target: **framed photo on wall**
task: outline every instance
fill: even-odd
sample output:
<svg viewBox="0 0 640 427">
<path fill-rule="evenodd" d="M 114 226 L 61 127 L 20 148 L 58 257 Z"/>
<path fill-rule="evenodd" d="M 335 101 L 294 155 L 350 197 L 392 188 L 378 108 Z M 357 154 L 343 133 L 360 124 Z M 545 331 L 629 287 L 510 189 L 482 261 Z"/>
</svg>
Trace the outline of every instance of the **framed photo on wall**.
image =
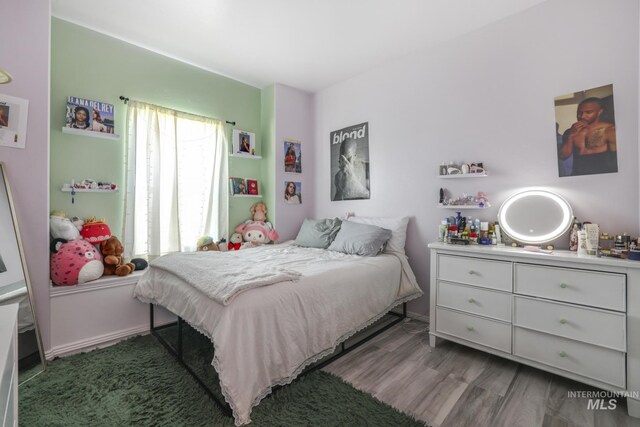
<svg viewBox="0 0 640 427">
<path fill-rule="evenodd" d="M 7 95 L 0 94 L 0 145 L 5 146 L 24 149 L 25 147 L 27 125 L 28 105 L 28 100 Z"/>
<path fill-rule="evenodd" d="M 255 155 L 255 134 L 250 132 L 234 129 L 233 132 L 232 142 L 233 148 L 233 154 L 248 155 Z"/>
<path fill-rule="evenodd" d="M 294 173 L 302 173 L 302 168 L 301 164 L 302 160 L 301 151 L 301 142 L 297 140 L 289 139 L 285 139 L 283 144 L 284 156 L 284 171 Z"/>
<path fill-rule="evenodd" d="M 559 177 L 612 173 L 618 172 L 617 153 L 617 140 L 616 136 L 613 91 L 613 85 L 610 84 L 559 96 L 554 99 L 558 171 Z"/>
<path fill-rule="evenodd" d="M 284 192 L 284 200 L 286 204 L 302 204 L 302 183 L 293 181 L 285 181 Z"/>
</svg>

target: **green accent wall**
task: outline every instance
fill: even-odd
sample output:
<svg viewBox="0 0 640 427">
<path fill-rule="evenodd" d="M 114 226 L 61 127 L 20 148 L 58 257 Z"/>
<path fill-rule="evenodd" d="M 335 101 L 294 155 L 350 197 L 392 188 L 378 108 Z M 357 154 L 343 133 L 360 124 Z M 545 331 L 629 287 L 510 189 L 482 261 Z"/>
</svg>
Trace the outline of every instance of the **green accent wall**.
<svg viewBox="0 0 640 427">
<path fill-rule="evenodd" d="M 118 97 L 123 95 L 129 98 L 195 114 L 236 122 L 236 128 L 256 133 L 256 154 L 261 154 L 261 90 L 254 87 L 198 68 L 56 18 L 52 18 L 51 55 L 51 103 L 50 206 L 52 210 L 62 210 L 71 216 L 104 218 L 114 234 L 122 238 L 124 202 L 126 106 Z M 111 140 L 62 133 L 68 95 L 110 103 L 115 106 L 115 133 L 120 135 L 119 139 Z M 75 204 L 71 204 L 71 194 L 61 192 L 62 185 L 74 179 L 78 181 L 86 178 L 115 182 L 121 187 L 118 193 L 78 193 L 75 197 Z M 263 160 L 238 159 L 231 157 L 229 161 L 229 175 L 250 178 L 262 178 L 260 184 L 262 192 L 268 193 L 262 172 Z M 257 198 L 229 198 L 229 231 L 244 220 L 250 218 L 249 208 Z M 227 135 L 230 146 L 233 127 L 227 124 Z"/>
</svg>

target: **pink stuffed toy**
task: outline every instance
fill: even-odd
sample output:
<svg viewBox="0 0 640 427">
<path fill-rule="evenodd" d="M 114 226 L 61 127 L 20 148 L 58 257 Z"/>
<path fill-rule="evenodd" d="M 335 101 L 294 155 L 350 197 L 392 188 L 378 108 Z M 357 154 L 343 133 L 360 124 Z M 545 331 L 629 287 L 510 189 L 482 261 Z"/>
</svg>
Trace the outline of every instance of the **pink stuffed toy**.
<svg viewBox="0 0 640 427">
<path fill-rule="evenodd" d="M 83 283 L 100 278 L 102 276 L 104 268 L 101 255 L 91 243 L 85 240 L 79 239 L 69 241 L 60 238 L 52 240 L 51 246 L 51 276 L 52 282 L 56 285 L 64 285 L 69 286 Z"/>
<path fill-rule="evenodd" d="M 248 220 L 235 228 L 235 232 L 241 233 L 244 240 L 251 243 L 249 247 L 267 243 L 278 240 L 279 236 L 278 234 L 269 222 Z"/>
</svg>

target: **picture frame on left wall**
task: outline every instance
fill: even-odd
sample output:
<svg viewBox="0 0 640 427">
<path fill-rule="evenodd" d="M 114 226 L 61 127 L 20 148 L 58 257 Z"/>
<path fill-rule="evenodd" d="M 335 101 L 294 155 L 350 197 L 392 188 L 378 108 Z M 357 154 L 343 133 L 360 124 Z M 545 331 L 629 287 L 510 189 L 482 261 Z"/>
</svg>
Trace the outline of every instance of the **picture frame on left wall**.
<svg viewBox="0 0 640 427">
<path fill-rule="evenodd" d="M 24 149 L 25 147 L 27 126 L 28 108 L 29 101 L 24 99 L 2 94 L 0 94 L 0 145 L 10 147 Z"/>
<path fill-rule="evenodd" d="M 255 155 L 255 134 L 251 132 L 244 131 L 237 129 L 233 129 L 233 135 L 232 140 L 233 154 L 235 154 L 251 156 Z"/>
</svg>

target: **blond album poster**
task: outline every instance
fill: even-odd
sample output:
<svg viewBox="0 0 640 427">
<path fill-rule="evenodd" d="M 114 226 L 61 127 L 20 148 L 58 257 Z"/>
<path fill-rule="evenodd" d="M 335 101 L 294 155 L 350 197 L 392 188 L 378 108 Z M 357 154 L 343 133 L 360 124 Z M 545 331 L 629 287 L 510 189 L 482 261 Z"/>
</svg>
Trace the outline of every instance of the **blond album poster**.
<svg viewBox="0 0 640 427">
<path fill-rule="evenodd" d="M 370 198 L 369 140 L 368 122 L 348 127 L 330 133 L 331 155 L 331 201 L 366 199 Z"/>
<path fill-rule="evenodd" d="M 567 94 L 555 98 L 556 133 L 558 172 L 560 177 L 613 173 L 618 172 L 617 155 L 617 148 L 613 93 L 613 85 L 609 85 L 593 88 Z"/>
</svg>

